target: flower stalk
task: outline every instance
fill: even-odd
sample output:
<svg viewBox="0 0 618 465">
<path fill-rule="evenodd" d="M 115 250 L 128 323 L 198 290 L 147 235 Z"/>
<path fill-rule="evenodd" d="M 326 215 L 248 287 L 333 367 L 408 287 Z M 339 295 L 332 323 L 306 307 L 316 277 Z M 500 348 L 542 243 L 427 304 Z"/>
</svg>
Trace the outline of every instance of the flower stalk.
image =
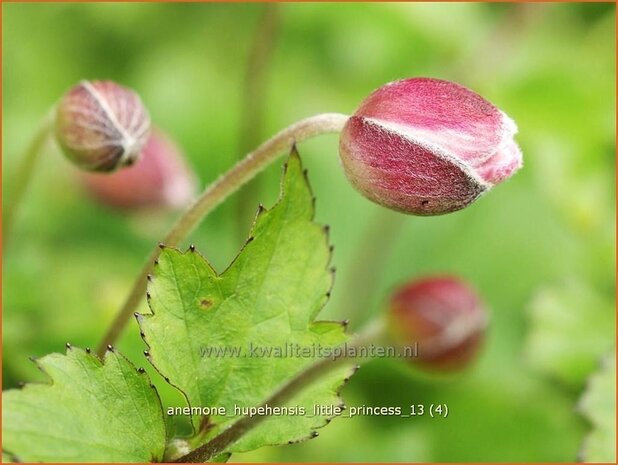
<svg viewBox="0 0 618 465">
<path fill-rule="evenodd" d="M 264 136 L 263 125 L 267 108 L 269 77 L 271 70 L 279 32 L 281 19 L 280 5 L 276 3 L 264 3 L 262 11 L 254 32 L 252 43 L 247 60 L 243 86 L 243 93 L 241 105 L 241 116 L 238 140 L 239 156 L 243 155 L 259 144 Z M 244 235 L 255 207 L 254 200 L 260 189 L 260 179 L 256 178 L 245 186 L 238 196 L 236 224 L 240 242 L 244 239 Z"/>
<path fill-rule="evenodd" d="M 41 154 L 52 133 L 55 119 L 55 107 L 53 107 L 49 113 L 43 118 L 29 144 L 21 160 L 21 163 L 15 176 L 15 182 L 13 190 L 8 200 L 2 223 L 3 236 L 5 245 L 10 237 L 14 224 L 15 219 L 25 194 L 32 180 L 34 174 Z"/>
<path fill-rule="evenodd" d="M 347 351 L 342 356 L 335 359 L 327 358 L 321 359 L 310 365 L 281 387 L 278 391 L 261 405 L 274 407 L 283 405 L 309 385 L 315 382 L 335 369 L 345 363 L 356 363 L 356 368 L 360 367 L 359 363 L 369 360 L 355 357 L 359 348 L 369 346 L 380 343 L 387 335 L 386 326 L 383 319 L 378 319 L 355 336 L 351 342 L 346 345 Z M 174 461 L 178 463 L 204 463 L 225 452 L 227 448 L 233 444 L 268 417 L 263 415 L 245 416 L 239 419 L 229 427 L 206 443 Z"/>
</svg>

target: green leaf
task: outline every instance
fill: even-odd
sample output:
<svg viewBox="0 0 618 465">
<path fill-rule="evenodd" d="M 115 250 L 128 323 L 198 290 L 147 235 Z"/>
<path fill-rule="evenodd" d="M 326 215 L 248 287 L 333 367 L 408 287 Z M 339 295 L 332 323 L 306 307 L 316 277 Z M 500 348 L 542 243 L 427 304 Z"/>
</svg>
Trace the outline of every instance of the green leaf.
<svg viewBox="0 0 618 465">
<path fill-rule="evenodd" d="M 38 359 L 36 363 L 52 379 L 50 384 L 27 384 L 20 390 L 10 390 L 3 392 L 3 450 L 15 459 L 28 462 L 50 461 L 59 462 L 137 462 L 158 461 L 162 459 L 166 440 L 166 431 L 159 397 L 145 373 L 139 372 L 121 355 L 114 351 L 107 351 L 103 364 L 96 356 L 83 350 L 69 346 L 66 355 L 54 353 Z"/>
<path fill-rule="evenodd" d="M 616 463 L 616 362 L 615 351 L 605 359 L 602 368 L 591 376 L 587 388 L 580 401 L 579 408 L 582 413 L 594 427 L 585 440 L 581 455 L 582 460 L 586 462 L 601 462 Z"/>
<path fill-rule="evenodd" d="M 280 199 L 270 211 L 260 208 L 247 243 L 233 263 L 220 275 L 192 248 L 185 253 L 169 248 L 163 248 L 149 286 L 151 315 L 137 315 L 154 366 L 185 394 L 191 407 L 225 407 L 226 415 L 212 415 L 207 418 L 192 417 L 200 441 L 215 435 L 228 423 L 239 417 L 236 408 L 261 406 L 280 386 L 316 359 L 311 352 L 301 356 L 277 356 L 296 349 L 331 348 L 344 342 L 347 337 L 342 322 L 313 321 L 328 299 L 334 273 L 328 267 L 331 255 L 325 229 L 312 221 L 314 214 L 313 197 L 298 156 L 294 151 L 289 157 L 284 174 Z M 338 389 L 351 373 L 351 366 L 341 366 L 328 376 L 311 385 L 289 402 L 291 406 L 306 407 L 306 415 L 281 415 L 268 418 L 233 446 L 229 451 L 242 451 L 304 439 L 311 436 L 313 430 L 327 423 L 329 415 L 313 415 L 313 404 L 328 406 L 340 404 Z M 215 354 L 212 350 L 240 350 L 241 356 Z M 270 356 L 258 357 L 251 347 L 270 352 Z"/>
<path fill-rule="evenodd" d="M 537 294 L 530 305 L 531 327 L 526 346 L 526 356 L 530 364 L 539 371 L 549 374 L 574 389 L 582 389 L 586 379 L 597 367 L 600 359 L 613 345 L 614 338 L 615 318 L 613 302 L 581 282 L 573 280 L 558 286 L 546 288 Z"/>
</svg>

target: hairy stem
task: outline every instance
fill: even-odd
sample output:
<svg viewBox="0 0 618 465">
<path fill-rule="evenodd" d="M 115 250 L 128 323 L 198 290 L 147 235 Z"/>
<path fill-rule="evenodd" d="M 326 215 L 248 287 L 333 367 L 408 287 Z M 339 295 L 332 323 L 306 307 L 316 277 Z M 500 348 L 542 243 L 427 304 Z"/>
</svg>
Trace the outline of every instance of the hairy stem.
<svg viewBox="0 0 618 465">
<path fill-rule="evenodd" d="M 348 352 L 336 359 L 326 358 L 317 361 L 303 370 L 283 386 L 261 405 L 270 407 L 282 406 L 304 389 L 343 363 L 360 362 L 366 360 L 355 358 L 350 354 L 356 353 L 358 348 L 380 342 L 385 335 L 385 325 L 383 320 L 378 320 L 357 335 L 346 345 Z M 230 446 L 236 442 L 244 435 L 257 426 L 264 420 L 269 417 L 265 415 L 257 415 L 253 416 L 245 416 L 234 422 L 231 426 L 209 441 L 191 452 L 174 461 L 181 463 L 203 463 L 224 452 Z"/>
<path fill-rule="evenodd" d="M 51 133 L 54 121 L 55 112 L 53 108 L 41 122 L 38 128 L 30 142 L 21 160 L 17 173 L 15 174 L 14 187 L 8 200 L 6 209 L 3 216 L 2 227 L 5 246 L 10 237 L 16 216 L 26 192 L 30 184 L 41 153 Z"/>
<path fill-rule="evenodd" d="M 248 57 L 244 78 L 239 137 L 239 154 L 244 154 L 259 143 L 263 135 L 263 124 L 266 107 L 269 70 L 277 39 L 280 17 L 280 5 L 276 3 L 265 3 L 257 24 Z M 260 186 L 260 178 L 255 178 L 239 193 L 237 207 L 237 228 L 240 241 L 246 233 L 245 226 L 250 224 L 250 219 L 255 207 L 253 203 Z"/>
<path fill-rule="evenodd" d="M 294 144 L 322 134 L 340 132 L 349 117 L 343 114 L 333 113 L 323 113 L 304 119 L 285 128 L 248 155 L 206 188 L 175 224 L 162 241 L 166 246 L 174 247 L 178 245 L 200 222 L 206 215 L 227 198 L 231 194 L 237 190 L 285 152 L 289 152 Z M 115 342 L 145 294 L 148 276 L 159 253 L 157 246 L 151 253 L 133 286 L 131 291 L 98 348 L 98 354 L 104 354 L 107 346 Z"/>
</svg>

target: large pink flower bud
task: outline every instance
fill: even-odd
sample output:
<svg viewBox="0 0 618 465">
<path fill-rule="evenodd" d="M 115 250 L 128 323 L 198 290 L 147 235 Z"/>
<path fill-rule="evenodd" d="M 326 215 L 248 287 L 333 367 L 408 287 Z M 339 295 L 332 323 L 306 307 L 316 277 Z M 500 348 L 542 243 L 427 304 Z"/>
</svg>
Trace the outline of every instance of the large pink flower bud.
<svg viewBox="0 0 618 465">
<path fill-rule="evenodd" d="M 196 194 L 197 186 L 196 177 L 187 164 L 181 151 L 168 137 L 158 130 L 153 130 L 142 152 L 141 156 L 134 165 L 114 173 L 109 174 L 93 173 L 82 173 L 81 177 L 88 192 L 102 203 L 115 207 L 124 209 L 157 208 L 167 207 L 182 208 L 186 207 Z"/>
<path fill-rule="evenodd" d="M 454 371 L 465 367 L 475 358 L 486 328 L 488 317 L 484 306 L 477 294 L 471 287 L 456 277 L 443 276 L 426 278 L 405 284 L 396 291 L 390 300 L 389 313 L 390 327 L 396 341 L 405 347 L 416 347 L 418 351 L 417 356 L 408 358 L 410 362 L 431 371 Z"/>
<path fill-rule="evenodd" d="M 58 142 L 66 156 L 83 170 L 109 172 L 122 167 L 131 165 L 137 160 L 148 137 L 150 126 L 149 114 L 136 93 L 111 81 L 82 81 L 66 93 L 58 104 L 56 118 L 56 134 Z"/>
<path fill-rule="evenodd" d="M 522 155 L 513 138 L 517 131 L 515 123 L 499 109 L 474 92 L 453 82 L 427 78 L 411 78 L 390 83 L 376 90 L 366 99 L 345 125 L 340 138 L 340 154 L 346 174 L 354 186 L 370 200 L 399 211 L 417 215 L 439 215 L 464 208 L 489 189 L 511 176 L 522 164 Z"/>
</svg>

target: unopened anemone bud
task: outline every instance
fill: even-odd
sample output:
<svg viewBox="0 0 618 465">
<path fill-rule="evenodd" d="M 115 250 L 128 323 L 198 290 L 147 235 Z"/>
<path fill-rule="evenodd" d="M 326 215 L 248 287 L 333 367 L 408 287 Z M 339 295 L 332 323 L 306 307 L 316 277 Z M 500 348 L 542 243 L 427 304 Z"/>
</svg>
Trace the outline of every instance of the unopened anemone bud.
<svg viewBox="0 0 618 465">
<path fill-rule="evenodd" d="M 147 140 L 150 128 L 150 117 L 139 96 L 133 91 L 110 81 L 82 81 L 63 96 L 57 107 L 55 132 L 58 143 L 67 157 L 80 168 L 88 171 L 109 172 L 131 165 L 139 158 L 142 149 Z"/>
<path fill-rule="evenodd" d="M 139 159 L 131 166 L 114 173 L 107 174 L 99 173 L 79 173 L 84 185 L 88 193 L 100 202 L 113 207 L 126 210 L 133 210 L 153 208 L 185 208 L 197 193 L 197 179 L 193 171 L 188 164 L 182 152 L 174 142 L 160 130 L 153 129 Z"/>
<path fill-rule="evenodd" d="M 476 93 L 456 83 L 430 78 L 411 78 L 390 83 L 376 90 L 365 100 L 345 125 L 340 138 L 340 156 L 347 176 L 355 188 L 371 200 L 394 210 L 416 215 L 439 215 L 464 208 L 494 186 L 510 177 L 522 166 L 522 153 L 513 138 L 517 131 L 516 125 L 507 115 Z"/>
<path fill-rule="evenodd" d="M 397 344 L 401 346 L 402 354 L 414 365 L 427 371 L 440 372 L 450 372 L 459 370 L 470 364 L 477 354 L 486 330 L 488 317 L 484 304 L 474 290 L 466 283 L 458 278 L 450 276 L 426 277 L 425 278 L 407 283 L 397 289 L 390 299 L 388 316 L 390 333 Z"/>
</svg>

